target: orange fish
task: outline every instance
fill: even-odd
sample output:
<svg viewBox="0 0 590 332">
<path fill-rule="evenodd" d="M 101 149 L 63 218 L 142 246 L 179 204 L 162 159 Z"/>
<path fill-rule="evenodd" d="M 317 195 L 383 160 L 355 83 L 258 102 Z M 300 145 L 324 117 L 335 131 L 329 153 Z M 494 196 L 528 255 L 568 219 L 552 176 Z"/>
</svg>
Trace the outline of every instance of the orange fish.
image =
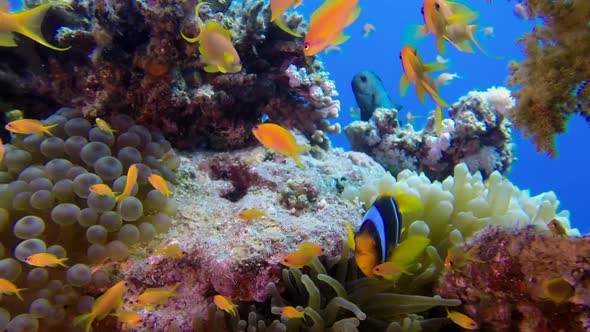
<svg viewBox="0 0 590 332">
<path fill-rule="evenodd" d="M 137 181 L 138 173 L 137 164 L 133 164 L 129 167 L 128 172 L 126 178 L 126 183 L 123 192 L 117 196 L 116 195 L 116 199 L 118 202 L 120 201 L 125 197 L 130 195 Z"/>
<path fill-rule="evenodd" d="M 27 289 L 23 288 L 17 288 L 17 286 L 8 280 L 4 279 L 5 278 L 0 278 L 0 294 L 5 294 L 9 295 L 13 294 L 17 296 L 21 301 L 25 301 L 24 300 L 20 294 L 20 291 L 25 290 Z"/>
<path fill-rule="evenodd" d="M 292 6 L 295 8 L 299 6 L 304 0 L 270 0 L 271 16 L 271 22 L 273 22 L 281 29 L 291 35 L 298 37 L 302 37 L 298 32 L 294 31 L 287 26 L 285 24 L 280 18 L 281 15 Z"/>
<path fill-rule="evenodd" d="M 85 331 L 89 332 L 93 321 L 96 320 L 102 320 L 111 312 L 120 308 L 123 302 L 123 297 L 127 290 L 128 284 L 124 279 L 113 286 L 95 300 L 90 313 L 80 315 L 74 318 L 73 323 L 75 325 L 85 322 Z"/>
<path fill-rule="evenodd" d="M 320 256 L 324 254 L 325 250 L 320 246 L 314 243 L 308 242 L 304 242 L 306 243 L 301 243 L 298 248 L 299 251 L 309 251 L 315 256 Z"/>
<path fill-rule="evenodd" d="M 12 121 L 5 125 L 5 129 L 11 132 L 19 134 L 35 134 L 44 132 L 51 136 L 52 136 L 51 132 L 48 130 L 59 125 L 57 124 L 50 125 L 45 127 L 40 121 L 32 119 L 21 119 Z M 0 32 L 0 39 L 2 36 Z"/>
<path fill-rule="evenodd" d="M 245 221 L 259 219 L 267 216 L 266 212 L 262 210 L 258 209 L 245 209 L 247 210 L 243 210 L 238 214 L 238 218 Z"/>
<path fill-rule="evenodd" d="M 304 318 L 305 313 L 300 311 L 295 308 L 296 307 L 290 306 L 286 306 L 282 308 L 281 308 L 280 312 L 281 316 L 291 319 L 294 318 Z"/>
<path fill-rule="evenodd" d="M 123 323 L 123 328 L 126 329 L 132 328 L 138 326 L 143 322 L 141 316 L 140 316 L 134 312 L 128 311 L 118 311 L 115 313 L 110 315 L 117 317 L 119 322 Z"/>
<path fill-rule="evenodd" d="M 171 197 L 169 196 L 173 193 L 169 190 L 166 180 L 164 179 L 160 176 L 156 174 L 151 174 L 148 178 L 149 183 L 157 190 L 161 193 L 166 197 Z"/>
<path fill-rule="evenodd" d="M 363 27 L 363 37 L 367 37 L 376 31 L 376 30 L 375 26 L 370 23 L 366 23 Z"/>
<path fill-rule="evenodd" d="M 218 72 L 225 73 L 236 73 L 241 71 L 242 67 L 239 56 L 231 40 L 232 37 L 230 31 L 225 28 L 219 23 L 213 20 L 208 20 L 204 25 L 199 16 L 200 7 L 208 2 L 200 2 L 195 8 L 197 22 L 199 29 L 199 35 L 193 38 L 189 38 L 181 32 L 181 36 L 190 43 L 200 42 L 199 47 L 199 51 L 206 65 L 203 69 L 209 73 L 214 73 Z"/>
<path fill-rule="evenodd" d="M 417 95 L 421 102 L 425 104 L 425 93 L 428 93 L 437 104 L 443 107 L 447 107 L 448 103 L 440 98 L 437 91 L 437 86 L 430 73 L 432 71 L 445 70 L 446 66 L 437 62 L 425 64 L 417 53 L 416 49 L 410 46 L 404 46 L 400 54 L 400 58 L 404 72 L 400 81 L 400 94 L 404 96 L 411 81 L 415 86 Z"/>
<path fill-rule="evenodd" d="M 214 302 L 218 308 L 218 309 L 223 310 L 229 313 L 234 316 L 236 316 L 236 313 L 235 308 L 237 308 L 237 305 L 233 303 L 230 299 L 224 296 L 220 295 L 215 295 L 214 298 Z"/>
<path fill-rule="evenodd" d="M 480 25 L 468 25 L 460 23 L 448 25 L 445 35 L 445 39 L 448 41 L 459 50 L 466 53 L 475 53 L 470 43 L 471 42 L 484 54 L 489 56 L 489 54 L 483 49 L 479 43 L 475 38 L 475 33 Z"/>
<path fill-rule="evenodd" d="M 9 13 L 9 3 L 5 0 L 0 0 L 0 46 L 9 47 L 17 47 L 13 33 L 18 33 L 27 37 L 42 45 L 57 51 L 66 51 L 72 47 L 60 48 L 49 44 L 44 38 L 41 29 L 43 21 L 47 12 L 51 7 L 57 5 L 51 3 L 43 4 L 33 8 L 14 13 Z"/>
<path fill-rule="evenodd" d="M 109 186 L 105 184 L 95 184 L 89 187 L 89 192 L 93 192 L 101 196 L 108 196 L 115 197 L 115 194 Z"/>
<path fill-rule="evenodd" d="M 54 255 L 50 253 L 37 253 L 26 258 L 25 261 L 27 264 L 38 267 L 55 267 L 59 265 L 63 267 L 68 267 L 63 263 L 69 258 L 63 258 L 59 259 Z"/>
<path fill-rule="evenodd" d="M 299 250 L 286 256 L 281 260 L 281 264 L 288 267 L 292 267 L 301 268 L 304 266 L 311 264 L 312 259 L 317 256 L 315 254 L 312 250 Z"/>
<path fill-rule="evenodd" d="M 446 50 L 445 49 L 444 38 L 449 24 L 465 24 L 474 20 L 478 17 L 478 13 L 473 11 L 464 5 L 456 2 L 441 0 L 424 0 L 422 8 L 422 13 L 424 21 L 424 26 L 418 26 L 418 36 L 423 36 L 427 34 L 433 34 L 435 37 L 437 50 L 440 54 L 444 54 Z"/>
<path fill-rule="evenodd" d="M 420 116 L 416 116 L 411 113 L 412 112 L 407 112 L 406 115 L 406 121 L 409 123 L 414 123 L 417 118 L 420 118 Z"/>
<path fill-rule="evenodd" d="M 114 134 L 115 130 L 111 128 L 111 126 L 105 121 L 99 118 L 96 118 L 95 122 L 97 126 L 99 129 L 108 133 L 112 136 L 114 136 Z"/>
<path fill-rule="evenodd" d="M 292 157 L 298 167 L 305 170 L 305 166 L 299 161 L 299 154 L 304 151 L 311 148 L 308 146 L 300 146 L 296 145 L 295 138 L 288 130 L 276 124 L 270 123 L 262 123 L 264 124 L 255 125 L 252 130 L 253 134 L 258 140 L 262 144 L 267 148 L 271 149 L 284 155 Z"/>
<path fill-rule="evenodd" d="M 331 45 L 337 45 L 343 43 L 351 37 L 343 34 L 343 30 L 357 19 L 360 14 L 361 8 L 357 6 L 359 0 L 327 0 L 311 15 L 309 29 L 304 42 L 304 56 L 311 56 L 319 53 Z"/>
<path fill-rule="evenodd" d="M 450 319 L 456 324 L 464 328 L 469 330 L 473 330 L 478 328 L 478 324 L 471 318 L 470 317 L 458 312 L 454 311 L 449 311 L 447 317 Z"/>
</svg>

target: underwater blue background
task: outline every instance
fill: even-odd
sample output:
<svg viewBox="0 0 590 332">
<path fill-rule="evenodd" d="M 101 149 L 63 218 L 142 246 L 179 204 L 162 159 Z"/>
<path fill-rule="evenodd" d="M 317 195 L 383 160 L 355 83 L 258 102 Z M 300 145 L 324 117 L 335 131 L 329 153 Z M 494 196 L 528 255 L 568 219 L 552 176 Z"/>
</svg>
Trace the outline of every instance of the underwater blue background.
<svg viewBox="0 0 590 332">
<path fill-rule="evenodd" d="M 421 116 L 413 126 L 421 128 L 429 112 L 435 109 L 435 103 L 427 97 L 425 106 L 420 103 L 412 85 L 404 97 L 399 96 L 399 80 L 402 74 L 402 69 L 398 55 L 404 44 L 404 37 L 408 35 L 407 30 L 412 24 L 423 24 L 421 12 L 422 0 L 401 0 L 391 1 L 359 0 L 362 11 L 359 19 L 344 31 L 353 37 L 341 46 L 342 53 L 332 52 L 321 56 L 340 94 L 341 110 L 339 121 L 343 127 L 353 121 L 348 108 L 356 104 L 350 85 L 351 78 L 361 70 L 372 70 L 380 76 L 393 100 L 402 105 L 401 120 L 405 122 L 405 115 L 408 110 L 414 115 Z M 521 189 L 530 189 L 532 195 L 553 190 L 560 201 L 560 209 L 570 210 L 572 226 L 579 228 L 583 235 L 590 231 L 590 203 L 586 189 L 590 189 L 590 179 L 586 174 L 590 160 L 590 149 L 586 143 L 590 134 L 590 127 L 581 117 L 577 116 L 570 120 L 567 133 L 557 137 L 558 157 L 553 160 L 544 154 L 537 153 L 531 139 L 525 139 L 521 131 L 513 130 L 517 158 L 507 176 Z M 514 15 L 513 10 L 516 1 L 495 0 L 490 4 L 485 0 L 462 0 L 471 8 L 479 12 L 481 16 L 472 24 L 479 24 L 480 28 L 494 26 L 495 36 L 491 38 L 478 31 L 476 38 L 489 54 L 504 56 L 501 61 L 483 54 L 476 49 L 476 54 L 461 53 L 448 43 L 444 57 L 450 59 L 448 73 L 458 73 L 462 78 L 453 80 L 449 85 L 440 88 L 440 96 L 451 104 L 471 90 L 476 89 L 484 91 L 493 86 L 506 86 L 506 79 L 509 73 L 507 66 L 511 60 L 520 60 L 524 58 L 521 45 L 516 43 L 517 39 L 542 21 L 525 21 Z M 437 54 L 433 36 L 428 36 L 415 45 L 424 62 L 434 62 Z M 307 17 L 323 2 L 319 0 L 306 0 L 297 9 Z M 334 145 L 348 149 L 349 145 L 345 134 L 330 136 Z M 367 38 L 363 38 L 363 27 L 365 23 L 372 23 L 377 30 Z"/>
<path fill-rule="evenodd" d="M 351 78 L 361 70 L 372 70 L 380 76 L 394 102 L 402 105 L 401 120 L 405 122 L 405 115 L 409 110 L 413 115 L 420 116 L 414 124 L 417 129 L 423 126 L 425 118 L 436 106 L 428 97 L 425 105 L 420 104 L 412 85 L 404 97 L 399 96 L 399 80 L 402 74 L 402 68 L 398 56 L 411 25 L 423 23 L 421 12 L 422 0 L 400 0 L 390 1 L 360 0 L 362 11 L 359 18 L 344 31 L 353 37 L 341 46 L 343 51 L 320 55 L 337 86 L 341 103 L 340 122 L 343 127 L 354 121 L 349 112 L 350 107 L 356 104 L 350 85 Z M 570 120 L 567 133 L 557 137 L 558 157 L 553 160 L 544 154 L 537 153 L 531 139 L 525 139 L 521 131 L 513 130 L 517 158 L 507 176 L 521 189 L 530 189 L 532 195 L 553 190 L 561 202 L 560 209 L 569 209 L 573 228 L 578 227 L 583 234 L 590 231 L 590 202 L 586 189 L 590 189 L 590 178 L 586 174 L 590 160 L 588 141 L 590 128 L 581 117 L 575 116 Z M 484 91 L 493 86 L 506 86 L 506 79 L 509 73 L 507 66 L 511 60 L 520 60 L 524 58 L 521 45 L 516 43 L 517 39 L 542 21 L 525 21 L 514 15 L 513 10 L 516 1 L 495 0 L 490 4 L 483 0 L 462 1 L 481 15 L 474 23 L 484 27 L 493 26 L 496 35 L 488 38 L 478 31 L 476 38 L 488 53 L 505 57 L 500 60 L 487 56 L 476 50 L 476 54 L 461 53 L 448 43 L 445 58 L 450 59 L 448 73 L 456 73 L 462 77 L 454 80 L 448 85 L 440 88 L 440 96 L 451 104 L 471 90 L 476 89 Z M 437 54 L 433 36 L 427 36 L 416 45 L 419 54 L 425 62 L 434 62 Z M 321 4 L 323 0 L 306 0 L 296 9 L 308 19 L 312 12 Z M 344 133 L 330 136 L 334 146 L 349 149 L 350 145 Z M 362 37 L 364 23 L 374 24 L 376 31 L 366 38 Z M 12 10 L 22 9 L 22 1 L 10 0 Z"/>
</svg>

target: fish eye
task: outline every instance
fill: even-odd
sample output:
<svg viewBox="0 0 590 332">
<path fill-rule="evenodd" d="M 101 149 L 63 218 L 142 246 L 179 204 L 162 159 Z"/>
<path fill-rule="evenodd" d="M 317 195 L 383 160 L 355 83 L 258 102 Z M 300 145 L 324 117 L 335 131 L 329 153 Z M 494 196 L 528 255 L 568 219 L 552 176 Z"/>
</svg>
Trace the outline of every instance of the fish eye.
<svg viewBox="0 0 590 332">
<path fill-rule="evenodd" d="M 254 125 L 253 128 L 253 130 L 257 130 L 260 128 L 256 125 Z"/>
<path fill-rule="evenodd" d="M 289 262 L 289 260 L 287 259 L 283 259 L 283 262 Z"/>
<path fill-rule="evenodd" d="M 128 287 L 129 285 L 128 281 L 127 283 L 126 281 L 124 284 L 125 287 Z"/>
<path fill-rule="evenodd" d="M 437 2 L 435 2 L 435 7 L 438 11 L 440 8 L 440 4 Z"/>
<path fill-rule="evenodd" d="M 305 42 L 304 45 L 304 49 L 307 50 L 310 48 L 310 43 L 309 42 Z"/>
<path fill-rule="evenodd" d="M 424 15 L 424 7 L 421 7 L 421 14 Z"/>
<path fill-rule="evenodd" d="M 402 55 L 400 52 L 399 57 L 399 59 L 402 60 Z"/>
<path fill-rule="evenodd" d="M 138 304 L 141 302 L 138 300 L 133 301 Z"/>
<path fill-rule="evenodd" d="M 418 56 L 417 55 L 417 51 L 418 50 L 414 49 L 414 55 Z"/>
</svg>

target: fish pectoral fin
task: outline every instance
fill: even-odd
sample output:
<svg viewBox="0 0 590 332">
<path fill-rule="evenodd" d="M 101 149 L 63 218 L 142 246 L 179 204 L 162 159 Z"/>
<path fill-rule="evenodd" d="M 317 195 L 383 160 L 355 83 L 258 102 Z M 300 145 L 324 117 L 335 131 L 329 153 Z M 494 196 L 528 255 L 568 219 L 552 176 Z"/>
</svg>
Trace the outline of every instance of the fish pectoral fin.
<svg viewBox="0 0 590 332">
<path fill-rule="evenodd" d="M 421 85 L 423 84 L 416 84 L 416 92 L 419 99 L 422 104 L 425 104 L 425 91 L 423 86 Z"/>
<path fill-rule="evenodd" d="M 7 47 L 14 47 L 18 46 L 15 41 L 14 39 L 14 35 L 10 32 L 1 32 L 0 35 L 0 46 Z"/>
<path fill-rule="evenodd" d="M 281 19 L 281 17 L 278 17 L 274 22 L 281 30 L 295 37 L 302 37 L 300 36 L 302 35 L 297 32 L 288 27 Z"/>
<path fill-rule="evenodd" d="M 338 45 L 343 43 L 347 41 L 350 37 L 350 35 L 344 35 L 342 32 L 336 39 L 332 45 Z"/>
<path fill-rule="evenodd" d="M 434 62 L 430 63 L 424 64 L 424 69 L 427 71 L 440 71 L 448 69 L 448 66 L 445 64 L 443 63 Z"/>
<path fill-rule="evenodd" d="M 203 69 L 208 73 L 216 73 L 220 71 L 218 68 L 218 66 L 216 65 L 210 64 L 212 65 L 206 65 Z"/>
<path fill-rule="evenodd" d="M 410 82 L 406 74 L 405 73 L 401 76 L 400 81 L 400 95 L 403 96 L 407 93 L 407 90 L 409 86 Z"/>
<path fill-rule="evenodd" d="M 347 26 L 353 23 L 359 16 L 361 12 L 361 7 L 359 6 L 357 6 L 354 10 L 353 12 L 346 22 L 345 26 Z"/>
<path fill-rule="evenodd" d="M 72 47 L 61 48 L 51 45 L 45 40 L 41 31 L 41 26 L 47 12 L 54 4 L 44 4 L 34 8 L 17 13 L 12 15 L 16 22 L 16 27 L 15 32 L 19 33 L 33 40 L 42 45 L 57 51 L 64 51 L 69 49 Z"/>
</svg>

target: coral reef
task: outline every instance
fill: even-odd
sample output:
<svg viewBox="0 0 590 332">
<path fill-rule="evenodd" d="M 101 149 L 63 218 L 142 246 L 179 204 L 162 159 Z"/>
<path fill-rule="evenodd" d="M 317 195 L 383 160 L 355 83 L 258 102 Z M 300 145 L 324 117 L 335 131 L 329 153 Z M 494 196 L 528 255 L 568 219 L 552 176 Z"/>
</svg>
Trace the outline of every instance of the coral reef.
<svg viewBox="0 0 590 332">
<path fill-rule="evenodd" d="M 170 144 L 161 134 L 134 123 L 128 116 L 118 115 L 106 118 L 118 133 L 112 134 L 91 125 L 77 109 L 62 108 L 41 122 L 45 125 L 57 125 L 49 129 L 53 136 L 42 134 L 14 135 L 10 144 L 4 144 L 5 154 L 0 163 L 0 218 L 1 244 L 0 277 L 14 283 L 21 291 L 23 302 L 13 295 L 3 294 L 1 311 L 4 318 L 0 327 L 9 331 L 36 331 L 25 326 L 39 325 L 39 331 L 53 331 L 71 326 L 71 316 L 87 311 L 93 299 L 85 295 L 87 288 L 93 293 L 108 284 L 110 276 L 103 270 L 90 266 L 105 261 L 123 261 L 129 256 L 129 247 L 140 242 L 149 242 L 156 234 L 167 231 L 170 226 L 170 216 L 176 212 L 175 202 L 153 188 L 146 178 L 151 174 L 159 174 L 173 182 L 177 161 Z M 139 174 L 130 194 L 116 199 L 112 196 L 99 194 L 89 189 L 91 185 L 104 183 L 120 194 L 127 183 L 127 170 L 134 163 Z M 50 253 L 61 259 L 65 257 L 70 268 L 30 266 L 25 262 L 26 258 L 36 253 Z"/>
<path fill-rule="evenodd" d="M 503 172 L 508 171 L 512 162 L 513 147 L 511 135 L 511 123 L 504 115 L 514 102 L 505 88 L 494 88 L 482 92 L 472 91 L 462 98 L 449 109 L 450 118 L 443 120 L 442 135 L 437 136 L 435 128 L 435 116 L 431 114 L 424 130 L 416 131 L 410 123 L 402 127 L 397 117 L 398 111 L 394 109 L 378 109 L 368 122 L 356 121 L 346 127 L 345 131 L 353 150 L 364 152 L 373 157 L 394 174 L 406 169 L 424 172 L 429 178 L 441 180 L 450 175 L 455 165 L 464 161 L 472 172 L 481 171 L 485 178 L 495 170 Z"/>
<path fill-rule="evenodd" d="M 467 245 L 478 248 L 478 258 L 486 263 L 469 263 L 462 271 L 445 274 L 436 292 L 442 296 L 461 299 L 464 312 L 473 317 L 489 330 L 498 331 L 587 331 L 590 318 L 590 273 L 589 269 L 590 245 L 590 237 L 579 238 L 555 235 L 537 227 L 528 227 L 517 230 L 511 227 L 490 227 L 473 238 Z M 563 278 L 572 288 L 572 294 L 560 304 L 545 297 L 542 284 L 553 278 Z"/>
<path fill-rule="evenodd" d="M 548 153 L 552 157 L 556 157 L 555 134 L 565 133 L 567 121 L 571 115 L 580 114 L 590 123 L 590 90 L 587 86 L 590 75 L 590 65 L 586 58 L 590 50 L 590 30 L 587 25 L 590 20 L 590 2 L 583 0 L 564 1 L 540 0 L 521 0 L 527 9 L 527 16 L 532 19 L 539 19 L 545 24 L 536 26 L 533 30 L 520 38 L 519 42 L 524 44 L 525 60 L 511 63 L 510 67 L 511 73 L 508 80 L 509 85 L 518 88 L 513 93 L 518 102 L 515 108 L 511 111 L 510 116 L 517 128 L 522 128 L 527 137 L 531 136 L 539 151 Z"/>
<path fill-rule="evenodd" d="M 300 130 L 307 138 L 325 148 L 329 147 L 328 133 L 338 133 L 341 127 L 327 120 L 337 118 L 340 104 L 331 98 L 337 95 L 334 84 L 322 69 L 322 62 L 303 57 L 303 41 L 287 34 L 271 23 L 269 6 L 258 0 L 213 2 L 208 11 L 205 6 L 198 15 L 205 21 L 211 19 L 219 21 L 232 32 L 234 45 L 241 58 L 243 71 L 233 74 L 209 74 L 204 71 L 197 44 L 189 44 L 181 38 L 181 31 L 188 36 L 196 36 L 199 32 L 194 16 L 195 1 L 145 1 L 135 0 L 117 1 L 105 0 L 96 2 L 72 1 L 73 11 L 53 10 L 46 23 L 48 30 L 56 25 L 64 25 L 55 36 L 59 45 L 73 45 L 72 50 L 58 53 L 40 49 L 28 57 L 19 56 L 18 49 L 0 48 L 0 55 L 6 60 L 0 70 L 0 83 L 4 88 L 4 102 L 7 107 L 24 109 L 29 118 L 46 116 L 56 104 L 79 108 L 87 115 L 104 117 L 115 112 L 129 114 L 141 124 L 157 126 L 176 147 L 185 148 L 204 147 L 220 150 L 240 148 L 254 143 L 249 130 L 265 112 L 273 121 L 286 127 Z M 294 14 L 286 18 L 286 24 L 295 29 L 306 29 L 301 16 Z M 306 76 L 294 79 L 288 66 L 294 66 Z M 38 106 L 28 108 L 19 101 L 26 97 Z M 307 76 L 313 69 L 317 74 Z"/>
</svg>

